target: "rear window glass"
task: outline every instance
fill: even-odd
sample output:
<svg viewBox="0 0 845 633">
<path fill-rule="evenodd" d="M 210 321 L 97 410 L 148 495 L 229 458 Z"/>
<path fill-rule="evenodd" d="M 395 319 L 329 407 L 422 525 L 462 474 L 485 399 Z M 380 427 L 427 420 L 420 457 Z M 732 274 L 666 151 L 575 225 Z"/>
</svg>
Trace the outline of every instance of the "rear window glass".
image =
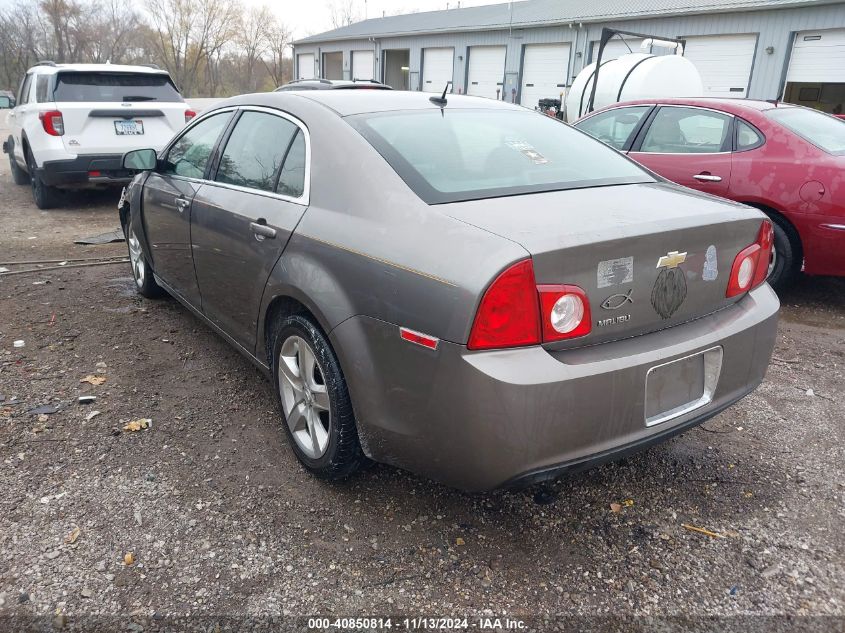
<svg viewBox="0 0 845 633">
<path fill-rule="evenodd" d="M 357 115 L 345 119 L 368 140 L 419 197 L 432 204 L 595 186 L 648 182 L 654 179 L 634 163 L 598 141 L 554 119 L 531 111 L 456 109 L 407 111 Z"/>
<path fill-rule="evenodd" d="M 88 72 L 64 72 L 58 74 L 57 84 L 54 90 L 54 102 L 131 102 L 146 101 L 179 102 L 183 100 L 167 75 L 148 74 Z"/>
<path fill-rule="evenodd" d="M 818 112 L 812 109 L 797 107 L 773 108 L 765 111 L 766 115 L 826 152 L 835 155 L 845 155 L 845 122 L 832 116 Z"/>
</svg>

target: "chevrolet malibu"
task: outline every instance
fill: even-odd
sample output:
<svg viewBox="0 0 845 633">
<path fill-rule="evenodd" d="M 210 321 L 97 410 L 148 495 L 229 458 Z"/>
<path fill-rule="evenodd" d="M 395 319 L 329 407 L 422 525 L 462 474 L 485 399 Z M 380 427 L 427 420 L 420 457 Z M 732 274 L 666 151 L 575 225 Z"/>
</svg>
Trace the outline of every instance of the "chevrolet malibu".
<svg viewBox="0 0 845 633">
<path fill-rule="evenodd" d="M 270 376 L 281 407 L 281 424 L 298 459 L 313 475 L 332 479 L 347 476 L 371 458 L 471 491 L 539 482 L 652 445 L 703 422 L 750 393 L 763 379 L 775 341 L 778 299 L 765 281 L 772 247 L 772 226 L 760 211 L 672 185 L 579 130 L 520 107 L 474 97 L 383 91 L 310 91 L 239 96 L 221 103 L 195 120 L 160 153 L 143 149 L 124 155 L 124 167 L 139 170 L 118 205 L 137 289 L 144 297 L 170 293 Z"/>
</svg>

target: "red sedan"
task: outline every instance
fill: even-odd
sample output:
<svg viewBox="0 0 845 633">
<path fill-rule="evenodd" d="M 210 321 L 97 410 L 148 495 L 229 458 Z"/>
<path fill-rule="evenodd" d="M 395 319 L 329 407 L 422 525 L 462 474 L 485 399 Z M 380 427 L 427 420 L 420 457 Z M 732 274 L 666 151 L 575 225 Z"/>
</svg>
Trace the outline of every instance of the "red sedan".
<svg viewBox="0 0 845 633">
<path fill-rule="evenodd" d="M 737 99 L 698 98 L 694 99 L 660 99 L 617 104 L 590 114 L 576 122 L 575 126 L 618 149 L 667 179 L 685 186 L 757 207 L 770 216 L 775 227 L 775 249 L 769 280 L 774 287 L 785 287 L 803 266 L 805 272 L 814 275 L 845 275 L 845 121 L 814 110 L 789 104 Z"/>
</svg>

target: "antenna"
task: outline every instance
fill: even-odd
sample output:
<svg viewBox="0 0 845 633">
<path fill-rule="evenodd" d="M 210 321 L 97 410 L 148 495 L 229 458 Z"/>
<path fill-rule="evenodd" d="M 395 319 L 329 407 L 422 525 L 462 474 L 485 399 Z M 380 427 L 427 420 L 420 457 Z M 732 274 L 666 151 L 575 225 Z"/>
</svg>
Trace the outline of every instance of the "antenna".
<svg viewBox="0 0 845 633">
<path fill-rule="evenodd" d="M 452 84 L 452 81 L 448 81 L 441 96 L 439 97 L 433 96 L 428 99 L 433 103 L 441 107 L 441 108 L 447 104 L 446 94 Z"/>
</svg>

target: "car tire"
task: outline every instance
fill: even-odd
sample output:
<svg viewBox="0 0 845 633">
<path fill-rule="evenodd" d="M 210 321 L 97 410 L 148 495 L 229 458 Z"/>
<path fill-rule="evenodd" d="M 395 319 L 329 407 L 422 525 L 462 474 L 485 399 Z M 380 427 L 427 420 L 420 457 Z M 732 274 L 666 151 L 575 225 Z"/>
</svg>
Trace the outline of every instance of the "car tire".
<svg viewBox="0 0 845 633">
<path fill-rule="evenodd" d="M 21 168 L 17 163 L 12 150 L 10 149 L 9 153 L 10 169 L 14 184 L 19 185 L 25 185 L 30 183 L 30 178 L 26 171 Z"/>
<path fill-rule="evenodd" d="M 308 317 L 297 314 L 278 318 L 273 324 L 271 335 L 272 369 L 275 389 L 285 431 L 295 455 L 307 471 L 319 478 L 330 480 L 345 478 L 360 469 L 367 461 L 361 448 L 353 409 L 347 386 L 337 358 L 324 334 Z"/>
<path fill-rule="evenodd" d="M 43 211 L 58 206 L 60 199 L 60 191 L 54 187 L 45 184 L 36 171 L 36 165 L 31 153 L 27 152 L 27 163 L 29 171 L 29 178 L 33 196 L 36 206 Z"/>
<path fill-rule="evenodd" d="M 164 290 L 159 286 L 155 280 L 152 268 L 149 263 L 141 247 L 140 241 L 132 228 L 131 217 L 124 229 L 124 233 L 128 247 L 130 264 L 135 285 L 137 292 L 142 296 L 146 298 L 159 298 L 165 294 Z"/>
<path fill-rule="evenodd" d="M 774 261 L 768 276 L 768 282 L 777 292 L 787 288 L 793 283 L 801 268 L 802 260 L 800 253 L 800 241 L 794 229 L 784 221 L 774 216 L 770 216 L 774 233 Z"/>
</svg>

